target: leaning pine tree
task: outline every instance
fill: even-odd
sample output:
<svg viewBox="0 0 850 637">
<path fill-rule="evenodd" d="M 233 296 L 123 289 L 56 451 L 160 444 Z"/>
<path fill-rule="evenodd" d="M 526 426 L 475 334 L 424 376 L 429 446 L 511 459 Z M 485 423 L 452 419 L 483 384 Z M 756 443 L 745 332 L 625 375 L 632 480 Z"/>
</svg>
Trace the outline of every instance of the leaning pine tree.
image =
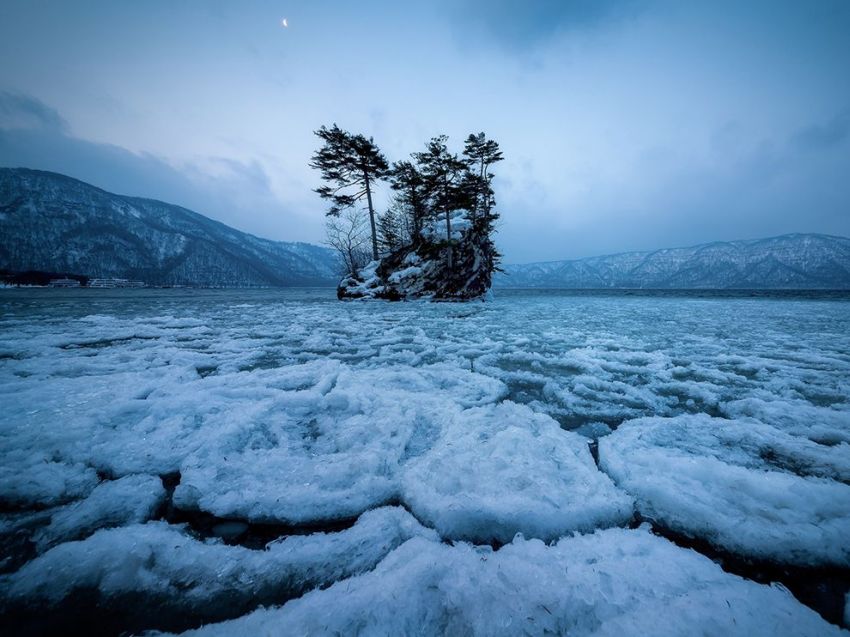
<svg viewBox="0 0 850 637">
<path fill-rule="evenodd" d="M 321 197 L 330 201 L 332 205 L 326 214 L 336 217 L 344 210 L 351 207 L 365 198 L 367 203 L 370 223 L 372 254 L 374 261 L 379 259 L 377 224 L 372 198 L 372 189 L 375 182 L 385 179 L 389 173 L 389 165 L 386 159 L 372 139 L 358 134 L 353 134 L 343 130 L 335 124 L 330 128 L 323 126 L 314 133 L 324 141 L 323 145 L 313 156 L 310 166 L 320 171 L 325 184 L 315 190 Z"/>
</svg>

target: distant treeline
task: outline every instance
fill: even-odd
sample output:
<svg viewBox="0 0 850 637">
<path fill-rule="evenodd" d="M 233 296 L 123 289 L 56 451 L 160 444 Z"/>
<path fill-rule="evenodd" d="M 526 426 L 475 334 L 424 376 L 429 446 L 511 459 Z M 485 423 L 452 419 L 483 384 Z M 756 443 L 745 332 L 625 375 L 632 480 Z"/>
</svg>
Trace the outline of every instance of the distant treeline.
<svg viewBox="0 0 850 637">
<path fill-rule="evenodd" d="M 79 281 L 81 286 L 86 286 L 91 278 L 87 276 L 78 274 L 63 272 L 51 272 L 32 270 L 18 272 L 2 269 L 0 269 L 0 281 L 8 285 L 24 285 L 47 286 L 51 280 L 67 278 Z"/>
</svg>

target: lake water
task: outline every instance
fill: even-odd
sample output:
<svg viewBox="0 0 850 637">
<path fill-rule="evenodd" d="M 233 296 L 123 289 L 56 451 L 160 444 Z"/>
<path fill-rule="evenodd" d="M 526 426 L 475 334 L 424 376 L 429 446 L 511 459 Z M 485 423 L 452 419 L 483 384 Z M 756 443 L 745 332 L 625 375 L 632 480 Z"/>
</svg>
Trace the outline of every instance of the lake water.
<svg viewBox="0 0 850 637">
<path fill-rule="evenodd" d="M 742 630 L 747 612 L 767 609 L 775 624 L 828 632 L 828 624 L 784 592 L 755 583 L 785 572 L 796 596 L 835 624 L 843 621 L 850 546 L 850 293 L 497 290 L 492 301 L 470 304 L 338 302 L 333 290 L 90 290 L 0 289 L 0 495 L 4 554 L 1 599 L 21 626 L 50 610 L 66 618 L 73 603 L 89 609 L 77 618 L 90 630 L 99 613 L 113 617 L 104 633 L 151 628 L 180 629 L 247 614 L 261 603 L 276 607 L 314 587 L 340 584 L 278 609 L 259 611 L 227 630 L 245 633 L 284 624 L 310 630 L 318 608 L 340 605 L 339 621 L 359 622 L 389 582 L 404 589 L 409 608 L 368 620 L 386 633 L 414 611 L 449 620 L 449 571 L 480 579 L 481 596 L 462 588 L 451 594 L 470 596 L 461 627 L 508 635 L 514 616 L 486 604 L 517 594 L 532 606 L 513 610 L 555 629 L 584 634 L 603 623 L 613 631 L 621 617 L 652 617 L 654 606 L 699 590 L 705 612 L 691 621 L 723 617 Z M 510 585 L 488 571 L 466 551 L 491 551 L 490 565 L 518 569 Z M 590 598 L 587 617 L 566 601 L 547 601 L 548 586 Z M 625 564 L 638 571 L 657 561 L 659 586 L 645 590 Z M 160 623 L 126 614 L 140 600 L 162 610 Z M 713 605 L 734 589 L 742 607 Z M 725 563 L 726 572 L 685 545 Z M 428 576 L 444 597 L 426 594 Z M 622 583 L 609 592 L 603 574 Z M 339 589 L 342 583 L 359 591 L 354 598 Z M 257 550 L 280 535 L 275 549 Z M 560 576 L 546 571 L 563 560 Z"/>
</svg>

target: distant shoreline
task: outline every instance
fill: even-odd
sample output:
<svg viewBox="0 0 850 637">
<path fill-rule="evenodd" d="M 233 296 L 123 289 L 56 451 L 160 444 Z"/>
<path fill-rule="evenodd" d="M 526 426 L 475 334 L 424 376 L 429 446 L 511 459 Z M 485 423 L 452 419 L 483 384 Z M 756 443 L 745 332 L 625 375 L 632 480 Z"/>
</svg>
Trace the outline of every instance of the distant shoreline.
<svg viewBox="0 0 850 637">
<path fill-rule="evenodd" d="M 739 289 L 689 288 L 653 289 L 612 288 L 515 288 L 499 287 L 492 290 L 495 297 L 533 297 L 560 296 L 593 297 L 700 298 L 727 298 L 824 299 L 850 300 L 850 289 Z M 303 291 L 327 291 L 335 296 L 336 287 L 332 286 L 245 287 L 212 287 L 190 286 L 174 287 L 154 286 L 131 288 L 99 288 L 77 287 L 22 286 L 0 286 L 0 293 L 7 292 L 15 293 L 35 290 L 48 293 L 52 296 L 102 296 L 110 293 L 124 296 L 166 293 L 182 294 L 274 292 L 281 293 Z"/>
</svg>

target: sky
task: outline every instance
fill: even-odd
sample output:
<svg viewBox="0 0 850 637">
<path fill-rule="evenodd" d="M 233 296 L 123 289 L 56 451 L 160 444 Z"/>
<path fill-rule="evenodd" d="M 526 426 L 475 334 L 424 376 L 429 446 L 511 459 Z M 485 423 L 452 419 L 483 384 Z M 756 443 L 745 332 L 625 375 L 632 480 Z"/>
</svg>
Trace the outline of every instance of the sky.
<svg viewBox="0 0 850 637">
<path fill-rule="evenodd" d="M 308 163 L 319 142 L 312 131 L 330 123 L 373 137 L 390 160 L 405 159 L 435 135 L 445 132 L 458 152 L 467 133 L 483 131 L 500 143 L 506 158 L 494 171 L 500 221 L 497 243 L 509 263 L 554 260 L 799 232 L 850 235 L 850 2 L 845 0 L 688 2 L 684 0 L 436 0 L 428 3 L 379 1 L 335 2 L 324 0 L 260 2 L 0 0 L 0 166 L 22 166 L 64 173 L 117 193 L 155 198 L 182 205 L 245 231 L 276 240 L 323 241 L 325 203 L 312 191 L 320 182 Z M 382 186 L 376 199 L 385 207 L 390 189 Z"/>
</svg>

